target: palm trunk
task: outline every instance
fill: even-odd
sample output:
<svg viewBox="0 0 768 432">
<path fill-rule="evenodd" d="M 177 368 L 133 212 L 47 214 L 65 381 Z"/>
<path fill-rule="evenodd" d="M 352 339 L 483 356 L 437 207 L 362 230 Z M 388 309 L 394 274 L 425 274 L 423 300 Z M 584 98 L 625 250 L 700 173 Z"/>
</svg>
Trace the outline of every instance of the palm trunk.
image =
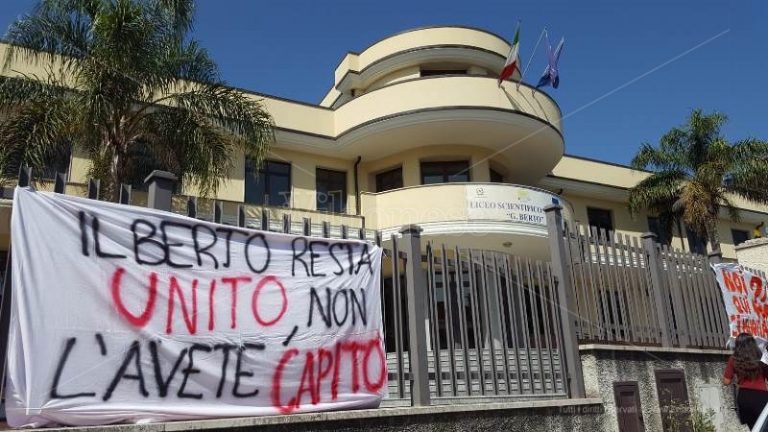
<svg viewBox="0 0 768 432">
<path fill-rule="evenodd" d="M 709 238 L 711 250 L 710 251 L 714 253 L 721 251 L 720 246 L 720 238 L 719 233 L 717 227 L 717 214 L 710 214 L 710 220 L 707 226 L 707 233 Z"/>
<path fill-rule="evenodd" d="M 679 219 L 676 222 L 678 233 L 681 243 L 681 249 L 686 252 L 686 242 L 687 236 L 684 236 L 682 225 Z"/>
<path fill-rule="evenodd" d="M 120 196 L 120 191 L 124 173 L 124 166 L 125 162 L 124 153 L 122 150 L 122 145 L 116 144 L 114 147 L 114 151 L 110 168 L 111 195 L 110 197 L 113 202 L 119 202 Z"/>
</svg>

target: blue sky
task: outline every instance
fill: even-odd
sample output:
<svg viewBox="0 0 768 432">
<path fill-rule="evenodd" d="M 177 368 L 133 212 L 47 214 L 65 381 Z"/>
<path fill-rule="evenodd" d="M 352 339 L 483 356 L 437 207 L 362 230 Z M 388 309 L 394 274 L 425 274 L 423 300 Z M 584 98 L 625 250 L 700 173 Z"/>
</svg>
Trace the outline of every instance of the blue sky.
<svg viewBox="0 0 768 432">
<path fill-rule="evenodd" d="M 527 63 L 542 28 L 547 27 L 553 38 L 567 37 L 560 66 L 561 84 L 558 90 L 548 90 L 563 110 L 567 153 L 627 164 L 642 141 L 656 142 L 661 133 L 682 122 L 692 108 L 723 111 L 731 118 L 725 132 L 729 140 L 753 136 L 768 139 L 768 91 L 765 83 L 768 67 L 768 0 L 650 0 L 511 1 L 401 0 L 380 1 L 364 0 L 199 0 L 195 36 L 212 52 L 229 84 L 269 94 L 317 104 L 332 84 L 334 70 L 345 51 L 360 51 L 380 38 L 410 28 L 429 25 L 459 24 L 484 28 L 511 39 L 517 20 L 522 20 L 522 62 Z M 5 29 L 18 15 L 30 9 L 34 0 L 8 0 L 0 2 L 0 28 Z M 541 45 L 526 75 L 527 81 L 536 81 L 545 63 Z"/>
</svg>

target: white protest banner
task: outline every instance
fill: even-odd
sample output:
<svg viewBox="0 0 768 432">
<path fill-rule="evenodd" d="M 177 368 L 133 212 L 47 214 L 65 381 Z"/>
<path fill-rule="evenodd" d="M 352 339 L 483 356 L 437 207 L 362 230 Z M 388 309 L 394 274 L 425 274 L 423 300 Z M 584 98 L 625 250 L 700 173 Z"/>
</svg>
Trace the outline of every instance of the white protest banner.
<svg viewBox="0 0 768 432">
<path fill-rule="evenodd" d="M 10 426 L 82 425 L 279 414 L 374 407 L 386 396 L 387 374 L 382 332 L 380 281 L 381 249 L 366 242 L 313 238 L 256 231 L 214 224 L 161 211 L 17 188 L 12 213 L 12 322 L 9 337 L 8 376 L 6 410 Z"/>
<path fill-rule="evenodd" d="M 734 338 L 743 332 L 751 333 L 754 337 L 764 340 L 768 340 L 768 284 L 765 279 L 737 264 L 724 263 L 712 265 L 715 271 L 718 284 L 721 290 L 730 327 L 730 337 Z"/>
</svg>

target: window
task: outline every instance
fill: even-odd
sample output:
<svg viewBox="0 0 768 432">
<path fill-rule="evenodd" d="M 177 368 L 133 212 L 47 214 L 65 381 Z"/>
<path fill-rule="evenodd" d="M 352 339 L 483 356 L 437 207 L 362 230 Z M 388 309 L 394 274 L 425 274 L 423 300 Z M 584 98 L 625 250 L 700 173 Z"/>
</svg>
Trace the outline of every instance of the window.
<svg viewBox="0 0 768 432">
<path fill-rule="evenodd" d="M 376 191 L 381 192 L 394 189 L 403 188 L 402 167 L 397 168 L 393 169 L 377 174 L 375 179 L 376 181 Z"/>
<path fill-rule="evenodd" d="M 421 77 L 433 76 L 448 75 L 467 75 L 467 69 L 421 69 L 420 72 Z"/>
<path fill-rule="evenodd" d="M 71 156 L 71 152 L 67 150 L 60 152 L 51 159 L 45 162 L 45 165 L 37 172 L 33 172 L 33 175 L 37 175 L 40 179 L 55 180 L 57 173 L 67 173 L 69 169 Z"/>
<path fill-rule="evenodd" d="M 490 181 L 494 183 L 503 183 L 504 181 L 503 175 L 497 171 L 493 169 L 490 169 Z"/>
<path fill-rule="evenodd" d="M 291 164 L 267 160 L 259 168 L 255 167 L 251 160 L 246 160 L 245 177 L 245 202 L 255 204 L 263 204 L 275 206 L 290 206 L 291 184 Z"/>
<path fill-rule="evenodd" d="M 732 229 L 731 231 L 734 245 L 738 245 L 750 239 L 749 236 L 749 232 L 744 230 Z"/>
<path fill-rule="evenodd" d="M 469 170 L 469 161 L 452 161 L 448 162 L 421 162 L 421 176 L 422 184 L 448 183 L 451 182 L 466 182 L 470 181 Z"/>
<path fill-rule="evenodd" d="M 657 242 L 666 245 L 670 245 L 671 241 L 671 237 L 669 232 L 663 227 L 658 217 L 648 217 L 647 219 L 649 231 L 653 233 L 657 236 Z"/>
<path fill-rule="evenodd" d="M 690 252 L 703 255 L 706 254 L 706 238 L 687 227 L 686 228 L 686 234 L 688 242 Z"/>
<path fill-rule="evenodd" d="M 346 210 L 347 188 L 347 176 L 346 172 L 318 168 L 316 171 L 316 186 L 317 210 L 339 213 L 344 213 Z"/>
<path fill-rule="evenodd" d="M 612 216 L 610 210 L 588 207 L 587 210 L 588 222 L 589 226 L 597 227 L 598 235 L 602 236 L 601 230 L 604 230 L 606 235 L 610 235 L 613 230 Z"/>
</svg>

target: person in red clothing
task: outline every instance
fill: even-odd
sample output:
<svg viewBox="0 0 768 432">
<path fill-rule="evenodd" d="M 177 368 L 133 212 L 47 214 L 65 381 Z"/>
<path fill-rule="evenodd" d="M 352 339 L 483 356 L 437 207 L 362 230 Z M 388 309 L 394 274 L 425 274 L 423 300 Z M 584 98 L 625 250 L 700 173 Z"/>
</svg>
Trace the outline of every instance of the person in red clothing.
<svg viewBox="0 0 768 432">
<path fill-rule="evenodd" d="M 734 354 L 728 360 L 723 379 L 724 385 L 729 385 L 735 381 L 738 388 L 737 404 L 740 421 L 752 428 L 760 415 L 768 400 L 768 387 L 765 382 L 768 377 L 768 366 L 761 362 L 761 353 L 753 336 L 748 333 L 740 333 L 735 341 Z"/>
</svg>

